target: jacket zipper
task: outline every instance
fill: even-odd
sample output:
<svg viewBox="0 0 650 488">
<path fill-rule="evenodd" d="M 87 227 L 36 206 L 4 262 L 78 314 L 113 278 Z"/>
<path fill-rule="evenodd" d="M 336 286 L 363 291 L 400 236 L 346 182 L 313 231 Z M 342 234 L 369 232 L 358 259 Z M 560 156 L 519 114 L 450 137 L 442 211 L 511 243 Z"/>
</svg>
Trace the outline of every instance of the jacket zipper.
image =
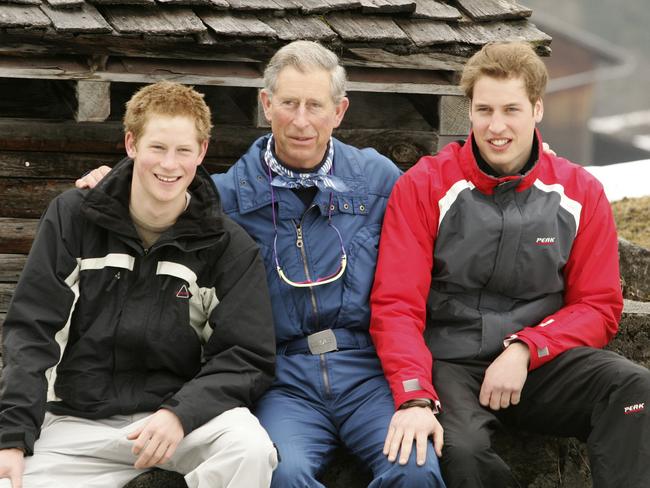
<svg viewBox="0 0 650 488">
<path fill-rule="evenodd" d="M 311 280 L 311 278 L 307 264 L 307 259 L 304 247 L 304 243 L 302 227 L 304 217 L 314 206 L 313 204 L 304 212 L 298 224 L 292 219 L 296 232 L 296 245 L 300 250 L 305 273 L 307 280 Z M 325 354 L 320 354 L 319 360 L 321 369 L 321 373 L 326 395 L 331 396 L 331 387 L 329 377 L 327 370 L 327 364 Z M 312 287 L 309 288 L 312 306 L 314 312 L 316 325 L 316 329 L 319 330 L 319 322 L 318 309 L 314 291 Z"/>
</svg>

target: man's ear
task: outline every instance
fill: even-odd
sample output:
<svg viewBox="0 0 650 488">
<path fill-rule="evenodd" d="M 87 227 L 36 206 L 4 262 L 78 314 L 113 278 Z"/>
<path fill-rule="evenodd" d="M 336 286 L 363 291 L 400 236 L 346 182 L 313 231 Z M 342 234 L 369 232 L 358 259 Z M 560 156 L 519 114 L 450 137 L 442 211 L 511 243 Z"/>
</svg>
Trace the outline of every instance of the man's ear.
<svg viewBox="0 0 650 488">
<path fill-rule="evenodd" d="M 266 89 L 260 90 L 260 98 L 264 112 L 265 117 L 267 122 L 271 123 L 271 95 Z"/>
<path fill-rule="evenodd" d="M 201 165 L 205 156 L 206 155 L 209 142 L 210 141 L 206 140 L 201 143 L 200 144 L 200 153 L 197 159 L 197 166 Z"/>
<path fill-rule="evenodd" d="M 534 118 L 536 123 L 540 123 L 542 121 L 544 109 L 543 111 L 543 103 L 542 99 L 538 99 L 535 103 L 533 107 L 533 112 Z"/>
<path fill-rule="evenodd" d="M 335 110 L 335 123 L 334 127 L 336 128 L 340 125 L 347 110 L 349 106 L 349 100 L 347 97 L 343 97 L 340 102 L 336 105 Z"/>
<path fill-rule="evenodd" d="M 136 143 L 135 138 L 131 131 L 128 131 L 125 135 L 125 147 L 127 154 L 129 158 L 134 159 L 137 153 L 136 147 Z"/>
</svg>

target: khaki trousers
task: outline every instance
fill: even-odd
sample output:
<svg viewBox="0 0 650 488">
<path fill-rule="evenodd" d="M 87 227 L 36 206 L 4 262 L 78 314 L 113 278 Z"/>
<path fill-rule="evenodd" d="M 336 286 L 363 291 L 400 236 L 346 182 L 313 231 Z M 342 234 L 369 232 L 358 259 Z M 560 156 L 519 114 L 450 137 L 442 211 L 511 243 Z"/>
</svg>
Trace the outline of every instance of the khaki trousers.
<svg viewBox="0 0 650 488">
<path fill-rule="evenodd" d="M 40 437 L 35 444 L 34 455 L 25 458 L 24 488 L 119 488 L 144 471 L 133 468 L 136 457 L 131 452 L 133 441 L 127 440 L 127 435 L 148 418 L 151 412 L 127 416 L 121 415 L 99 420 L 91 420 L 69 416 L 57 416 L 47 412 Z M 182 440 L 170 461 L 157 467 L 163 469 L 176 471 L 184 475 L 188 488 L 253 488 L 269 486 L 272 472 L 277 464 L 277 453 L 266 432 L 247 408 L 236 408 L 223 413 L 192 432 Z M 0 488 L 11 488 L 11 483 L 7 478 L 0 481 Z"/>
</svg>

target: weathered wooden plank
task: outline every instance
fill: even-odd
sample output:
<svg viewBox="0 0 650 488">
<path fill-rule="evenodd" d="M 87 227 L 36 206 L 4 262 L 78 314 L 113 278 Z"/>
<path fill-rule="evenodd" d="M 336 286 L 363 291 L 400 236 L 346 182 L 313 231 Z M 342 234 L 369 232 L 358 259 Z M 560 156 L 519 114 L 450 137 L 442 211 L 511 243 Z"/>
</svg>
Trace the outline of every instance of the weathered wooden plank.
<svg viewBox="0 0 650 488">
<path fill-rule="evenodd" d="M 0 283 L 0 311 L 5 312 L 5 314 L 7 310 L 14 292 L 15 286 L 14 284 Z"/>
<path fill-rule="evenodd" d="M 134 7 L 110 6 L 103 9 L 105 16 L 115 30 L 123 34 L 134 34 L 132 33 L 151 35 L 184 35 L 200 33 L 207 29 L 200 19 L 190 8 L 160 9 L 141 7 Z"/>
<path fill-rule="evenodd" d="M 125 6 L 123 5 L 144 6 L 152 6 L 156 5 L 156 0 L 87 0 L 92 3 L 100 5 L 118 5 Z"/>
<path fill-rule="evenodd" d="M 38 164 L 50 164 L 49 154 L 52 154 L 52 164 L 61 164 L 66 158 L 54 157 L 57 152 L 70 155 L 69 169 L 64 165 L 61 170 L 68 178 L 77 178 L 77 167 L 85 172 L 85 168 L 73 153 L 88 153 L 88 158 L 101 158 L 104 152 L 108 158 L 112 153 L 114 162 L 124 156 L 124 149 L 122 128 L 120 122 L 88 123 L 76 123 L 69 121 L 34 121 L 14 119 L 0 119 L 0 147 L 3 151 L 0 157 L 5 158 L 11 169 L 21 176 L 21 172 L 28 172 L 27 177 L 43 176 L 51 177 L 48 169 L 39 168 Z M 218 158 L 239 157 L 256 138 L 263 135 L 265 131 L 253 128 L 226 124 L 214 126 L 211 142 L 208 149 L 208 156 Z M 10 151 L 35 151 L 29 160 L 30 166 L 24 170 L 19 167 L 25 163 L 22 154 L 18 153 L 11 157 Z M 32 168 L 40 174 L 29 173 Z"/>
<path fill-rule="evenodd" d="M 266 10 L 283 10 L 283 7 L 279 5 L 273 0 L 227 0 L 231 8 L 235 10 L 253 11 Z"/>
<path fill-rule="evenodd" d="M 26 254 L 0 254 L 0 282 L 7 283 L 16 283 L 25 264 L 26 260 Z"/>
<path fill-rule="evenodd" d="M 76 122 L 102 122 L 106 120 L 110 114 L 111 103 L 110 102 L 110 82 L 104 81 L 99 81 L 79 80 L 76 85 L 77 109 L 75 116 Z"/>
<path fill-rule="evenodd" d="M 438 131 L 440 135 L 449 135 L 468 134 L 470 129 L 469 112 L 469 100 L 463 96 L 442 96 L 439 105 L 439 114 L 440 126 Z"/>
<path fill-rule="evenodd" d="M 19 219 L 0 217 L 0 253 L 15 254 L 27 254 L 31 247 L 32 242 L 35 236 L 39 220 L 37 219 Z"/>
<path fill-rule="evenodd" d="M 362 8 L 362 12 L 367 13 L 409 13 L 414 12 L 416 8 L 416 4 L 415 0 L 361 0 Z"/>
<path fill-rule="evenodd" d="M 45 28 L 51 24 L 50 20 L 38 6 L 26 5 L 22 5 L 0 4 L 0 28 L 14 28 L 18 27 L 27 28 Z"/>
<path fill-rule="evenodd" d="M 469 15 L 473 20 L 478 21 L 498 20 L 515 19 L 528 17 L 532 14 L 532 10 L 513 1 L 507 0 L 456 0 L 461 9 Z"/>
<path fill-rule="evenodd" d="M 429 46 L 437 44 L 449 43 L 458 41 L 458 37 L 455 31 L 445 22 L 425 19 L 398 19 L 397 23 L 402 30 L 409 36 L 413 43 L 420 47 Z"/>
<path fill-rule="evenodd" d="M 434 20 L 456 20 L 461 18 L 461 14 L 455 7 L 439 1 L 431 0 L 416 0 L 416 9 L 412 16 L 414 18 L 426 18 Z"/>
<path fill-rule="evenodd" d="M 228 12 L 216 12 L 204 10 L 199 12 L 201 20 L 217 34 L 226 36 L 247 37 L 256 37 L 273 38 L 277 37 L 276 31 L 256 17 L 248 16 L 235 15 Z"/>
<path fill-rule="evenodd" d="M 3 0 L 0 3 L 4 3 L 20 5 L 40 5 L 41 1 L 42 0 Z"/>
<path fill-rule="evenodd" d="M 344 41 L 351 42 L 389 42 L 392 44 L 409 43 L 409 38 L 405 32 L 401 30 L 395 22 L 390 18 L 375 16 L 353 16 L 347 13 L 333 13 L 326 16 L 327 21 L 330 25 L 332 29 L 338 33 Z"/>
<path fill-rule="evenodd" d="M 73 9 L 84 8 L 85 5 L 89 5 L 83 0 L 45 0 L 45 3 L 53 8 L 58 9 Z"/>
<path fill-rule="evenodd" d="M 6 179 L 0 179 L 0 213 L 3 217 L 18 218 L 36 218 L 40 217 L 50 201 L 57 195 L 73 187 L 75 183 L 71 180 L 60 180 Z"/>
<path fill-rule="evenodd" d="M 260 19 L 272 28 L 277 34 L 280 39 L 290 41 L 301 39 L 307 39 L 325 42 L 330 41 L 337 38 L 337 34 L 324 22 L 317 16 L 289 15 L 283 17 L 267 16 Z"/>
<path fill-rule="evenodd" d="M 217 9 L 224 10 L 229 8 L 229 4 L 224 0 L 157 0 L 157 3 L 164 5 L 194 6 L 206 6 Z"/>
<path fill-rule="evenodd" d="M 345 0 L 303 0 L 300 2 L 301 10 L 307 14 L 313 14 L 330 12 L 335 11 L 357 9 L 361 7 L 361 1 Z"/>
<path fill-rule="evenodd" d="M 61 152 L 10 152 L 0 151 L 0 178 L 30 178 L 75 180 L 88 171 L 103 165 L 113 165 L 122 158 L 124 154 L 65 153 Z M 208 154 L 203 164 L 210 172 L 220 172 L 226 170 L 247 148 L 254 139 L 240 142 L 237 146 L 233 143 L 230 148 L 231 155 L 218 154 L 221 144 L 215 143 L 210 145 L 216 149 L 212 152 L 217 155 Z M 254 136 L 262 135 L 265 131 L 257 131 Z M 218 134 L 216 140 L 220 140 Z"/>
<path fill-rule="evenodd" d="M 436 153 L 437 145 L 437 134 L 431 131 L 415 131 L 359 129 L 337 129 L 334 135 L 341 140 L 356 147 L 372 147 L 393 161 L 404 170 L 410 167 L 423 155 Z"/>
<path fill-rule="evenodd" d="M 344 57 L 341 62 L 346 66 L 385 68 L 418 69 L 452 71 L 461 71 L 467 59 L 463 57 L 455 56 L 443 53 L 421 53 L 406 55 L 400 55 L 377 48 L 351 48 L 347 50 L 358 58 Z"/>
<path fill-rule="evenodd" d="M 93 5 L 83 2 L 82 3 L 81 9 L 63 9 L 59 7 L 55 8 L 47 5 L 42 5 L 41 10 L 48 16 L 57 32 L 75 32 L 98 33 L 108 33 L 113 31 L 111 27 Z"/>
<path fill-rule="evenodd" d="M 527 21 L 519 21 L 515 22 L 488 22 L 479 24 L 465 23 L 452 26 L 459 38 L 460 42 L 470 44 L 481 46 L 489 42 L 505 42 L 520 41 L 529 42 L 535 44 L 546 45 L 550 44 L 551 37 L 536 28 L 535 25 Z"/>
<path fill-rule="evenodd" d="M 77 178 L 89 170 L 103 164 L 112 164 L 120 159 L 122 154 L 58 152 L 36 152 L 28 151 L 22 152 L 0 151 L 0 178 L 20 178 L 63 179 L 72 180 Z"/>
<path fill-rule="evenodd" d="M 350 106 L 341 125 L 341 129 L 389 129 L 398 128 L 405 131 L 421 131 L 430 132 L 435 129 L 419 114 L 410 101 L 417 96 L 391 93 L 376 93 L 352 92 L 348 94 Z M 429 99 L 428 95 L 423 98 Z"/>
</svg>

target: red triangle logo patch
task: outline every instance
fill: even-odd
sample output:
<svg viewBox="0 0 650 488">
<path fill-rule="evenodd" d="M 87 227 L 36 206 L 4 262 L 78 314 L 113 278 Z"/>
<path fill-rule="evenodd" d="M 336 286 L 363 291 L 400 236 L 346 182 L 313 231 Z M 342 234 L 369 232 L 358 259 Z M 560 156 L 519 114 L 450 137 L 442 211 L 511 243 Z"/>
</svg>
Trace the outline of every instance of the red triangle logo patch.
<svg viewBox="0 0 650 488">
<path fill-rule="evenodd" d="M 186 285 L 182 285 L 181 287 L 176 294 L 176 298 L 188 299 L 192 296 L 188 289 Z"/>
</svg>

